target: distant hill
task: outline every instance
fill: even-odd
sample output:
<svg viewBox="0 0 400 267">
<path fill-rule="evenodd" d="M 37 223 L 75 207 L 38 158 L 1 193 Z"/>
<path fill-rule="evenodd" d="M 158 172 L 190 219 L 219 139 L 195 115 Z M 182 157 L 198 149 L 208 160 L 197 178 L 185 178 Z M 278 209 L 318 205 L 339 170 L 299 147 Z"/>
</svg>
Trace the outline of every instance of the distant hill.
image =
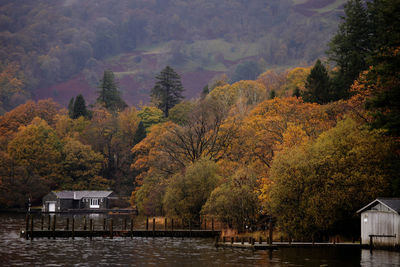
<svg viewBox="0 0 400 267">
<path fill-rule="evenodd" d="M 23 70 L 26 88 L 35 99 L 51 97 L 65 106 L 71 97 L 81 93 L 91 102 L 95 99 L 96 85 L 104 69 L 112 69 L 118 77 L 125 101 L 131 104 L 148 101 L 149 90 L 154 85 L 154 75 L 167 65 L 171 65 L 182 77 L 187 97 L 195 97 L 210 80 L 225 72 L 231 80 L 248 79 L 268 68 L 283 68 L 291 66 L 312 64 L 317 58 L 324 56 L 327 42 L 336 30 L 345 0 L 217 0 L 194 0 L 190 1 L 170 0 L 57 0 L 53 1 L 41 0 L 1 0 L 0 5 L 0 58 L 2 62 L 17 62 Z"/>
</svg>

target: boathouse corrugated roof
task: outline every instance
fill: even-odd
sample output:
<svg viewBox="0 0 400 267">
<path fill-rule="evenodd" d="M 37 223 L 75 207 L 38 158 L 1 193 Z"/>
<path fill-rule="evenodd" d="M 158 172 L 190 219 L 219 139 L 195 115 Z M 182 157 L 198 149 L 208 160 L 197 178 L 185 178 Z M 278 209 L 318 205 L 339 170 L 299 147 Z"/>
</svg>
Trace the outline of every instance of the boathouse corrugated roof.
<svg viewBox="0 0 400 267">
<path fill-rule="evenodd" d="M 373 201 L 361 209 L 356 212 L 359 213 L 364 211 L 379 203 L 380 203 L 387 207 L 391 210 L 399 214 L 400 214 L 400 198 L 377 198 L 377 199 Z"/>
<path fill-rule="evenodd" d="M 114 191 L 59 191 L 53 193 L 60 199 L 73 199 L 92 198 L 102 198 L 110 196 L 113 192 Z"/>
</svg>

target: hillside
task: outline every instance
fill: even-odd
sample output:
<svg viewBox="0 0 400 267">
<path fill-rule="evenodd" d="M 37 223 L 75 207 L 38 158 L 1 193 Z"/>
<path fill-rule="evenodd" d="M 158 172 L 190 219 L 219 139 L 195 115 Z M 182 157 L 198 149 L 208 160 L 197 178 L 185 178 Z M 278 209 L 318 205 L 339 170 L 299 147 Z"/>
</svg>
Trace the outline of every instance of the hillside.
<svg viewBox="0 0 400 267">
<path fill-rule="evenodd" d="M 166 65 L 170 65 L 182 75 L 187 97 L 195 97 L 204 85 L 216 76 L 226 72 L 231 80 L 249 79 L 268 68 L 279 68 L 297 65 L 309 65 L 319 57 L 324 57 L 327 42 L 335 31 L 345 0 L 291 0 L 273 1 L 255 0 L 250 2 L 241 0 L 228 1 L 200 0 L 186 2 L 175 0 L 150 0 L 119 1 L 101 0 L 16 1 L 2 0 L 0 4 L 0 57 L 2 62 L 15 62 L 19 64 L 24 75 L 25 89 L 34 99 L 50 97 L 65 105 L 72 96 L 82 92 L 89 102 L 94 100 L 97 83 L 104 69 L 112 69 L 119 79 L 124 96 L 129 105 L 148 100 L 148 93 L 154 82 L 153 77 Z M 251 67 L 251 71 L 245 71 Z"/>
</svg>

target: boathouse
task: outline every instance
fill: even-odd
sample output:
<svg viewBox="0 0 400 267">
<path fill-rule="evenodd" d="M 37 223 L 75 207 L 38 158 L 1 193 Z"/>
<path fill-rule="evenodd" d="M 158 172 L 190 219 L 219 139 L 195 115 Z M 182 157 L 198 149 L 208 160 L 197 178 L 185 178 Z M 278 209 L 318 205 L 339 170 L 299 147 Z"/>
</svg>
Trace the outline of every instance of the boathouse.
<svg viewBox="0 0 400 267">
<path fill-rule="evenodd" d="M 111 199 L 115 199 L 115 194 L 111 191 L 52 191 L 43 197 L 43 202 L 42 211 L 47 212 L 63 212 L 73 210 L 101 210 L 108 209 Z"/>
<path fill-rule="evenodd" d="M 400 198 L 378 198 L 356 212 L 361 214 L 361 245 L 369 245 L 372 241 L 374 246 L 385 247 L 400 247 Z"/>
</svg>

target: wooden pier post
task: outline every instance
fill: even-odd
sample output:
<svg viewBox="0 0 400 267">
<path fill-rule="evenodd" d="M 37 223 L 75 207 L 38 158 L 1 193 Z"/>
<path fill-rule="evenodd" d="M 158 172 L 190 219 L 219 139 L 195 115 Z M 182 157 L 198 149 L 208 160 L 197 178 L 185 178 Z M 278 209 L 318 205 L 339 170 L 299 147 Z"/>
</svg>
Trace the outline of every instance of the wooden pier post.
<svg viewBox="0 0 400 267">
<path fill-rule="evenodd" d="M 124 230 L 127 230 L 127 218 L 124 218 Z"/>
<path fill-rule="evenodd" d="M 51 217 L 52 216 L 48 215 L 48 231 L 50 231 L 51 227 Z"/>
<path fill-rule="evenodd" d="M 68 232 L 69 228 L 69 218 L 66 218 L 66 229 Z"/>
<path fill-rule="evenodd" d="M 214 231 L 214 218 L 212 218 L 212 231 Z"/>
<path fill-rule="evenodd" d="M 87 225 L 86 216 L 84 216 L 84 221 L 83 230 L 87 230 Z"/>
<path fill-rule="evenodd" d="M 44 218 L 42 214 L 41 219 L 41 229 L 43 232 L 44 222 Z"/>
<path fill-rule="evenodd" d="M 207 220 L 205 217 L 204 222 L 204 230 L 207 230 Z"/>
<path fill-rule="evenodd" d="M 222 242 L 225 243 L 226 239 L 226 237 L 224 235 L 222 238 Z"/>
<path fill-rule="evenodd" d="M 155 217 L 153 217 L 152 231 L 153 238 L 155 235 Z"/>
<path fill-rule="evenodd" d="M 30 236 L 31 240 L 33 240 L 34 224 L 33 215 L 31 215 L 31 219 L 30 232 Z"/>
<path fill-rule="evenodd" d="M 231 237 L 231 244 L 235 243 L 234 242 L 234 237 Z"/>
<path fill-rule="evenodd" d="M 109 226 L 110 230 L 110 238 L 113 239 L 113 220 L 111 217 L 110 222 L 110 228 Z"/>
<path fill-rule="evenodd" d="M 241 237 L 241 243 L 243 246 L 244 242 L 244 237 Z"/>
<path fill-rule="evenodd" d="M 92 240 L 93 232 L 93 219 L 90 219 L 90 225 L 89 223 L 90 231 L 90 240 Z"/>
<path fill-rule="evenodd" d="M 73 216 L 72 221 L 72 239 L 74 239 L 75 231 L 75 221 Z"/>
<path fill-rule="evenodd" d="M 173 233 L 174 229 L 174 220 L 172 217 L 171 222 L 171 230 Z"/>
<path fill-rule="evenodd" d="M 147 215 L 146 220 L 146 231 L 148 231 L 149 227 L 149 219 Z"/>
<path fill-rule="evenodd" d="M 370 251 L 371 254 L 373 250 L 373 235 L 369 235 L 370 239 L 369 245 Z"/>
<path fill-rule="evenodd" d="M 133 237 L 133 219 L 131 219 L 130 224 L 130 236 L 132 240 Z"/>
<path fill-rule="evenodd" d="M 189 236 L 191 237 L 192 236 L 192 232 L 191 219 L 189 219 Z"/>
<path fill-rule="evenodd" d="M 104 218 L 103 221 L 103 231 L 106 231 L 106 218 Z"/>
<path fill-rule="evenodd" d="M 273 228 L 272 219 L 270 219 L 269 224 L 269 244 L 272 245 L 273 233 Z"/>
<path fill-rule="evenodd" d="M 259 244 L 262 244 L 262 237 L 260 235 L 259 240 Z"/>
<path fill-rule="evenodd" d="M 54 215 L 53 221 L 53 225 L 52 229 L 53 227 L 52 231 L 53 229 L 52 235 L 53 233 L 53 239 L 55 239 L 55 235 L 56 225 L 56 215 Z"/>
<path fill-rule="evenodd" d="M 26 215 L 26 222 L 25 233 L 25 237 L 28 241 L 29 238 L 29 234 L 28 233 L 29 229 L 29 225 L 30 215 Z"/>
<path fill-rule="evenodd" d="M 167 219 L 165 216 L 164 223 L 164 230 L 167 231 Z"/>
</svg>

